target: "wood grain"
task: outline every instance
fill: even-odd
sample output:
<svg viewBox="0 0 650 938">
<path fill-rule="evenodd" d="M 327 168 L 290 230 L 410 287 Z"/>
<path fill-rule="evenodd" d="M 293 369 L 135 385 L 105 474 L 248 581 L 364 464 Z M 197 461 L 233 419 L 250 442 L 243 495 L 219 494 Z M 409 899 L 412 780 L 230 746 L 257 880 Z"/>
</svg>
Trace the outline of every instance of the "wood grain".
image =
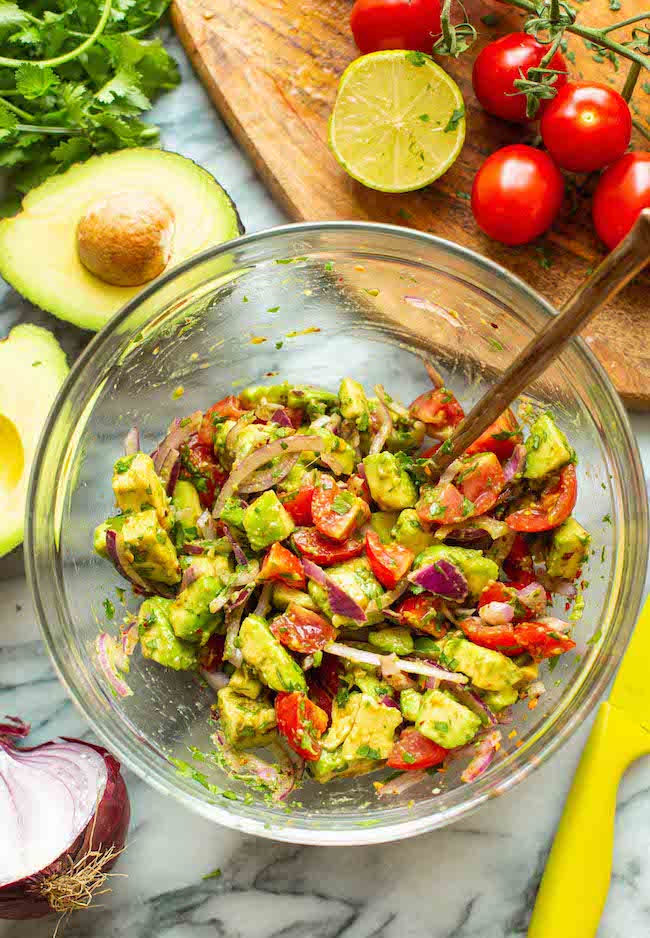
<svg viewBox="0 0 650 938">
<path fill-rule="evenodd" d="M 475 226 L 467 199 L 475 173 L 484 158 L 500 146 L 532 138 L 535 132 L 491 118 L 479 106 L 470 87 L 473 57 L 488 41 L 521 27 L 520 12 L 486 0 L 468 0 L 468 14 L 482 34 L 473 54 L 439 60 L 459 83 L 467 105 L 467 138 L 462 154 L 448 173 L 430 187 L 404 196 L 369 191 L 346 175 L 327 147 L 327 125 L 340 75 L 357 53 L 348 28 L 351 0 L 174 0 L 172 15 L 177 32 L 209 93 L 240 144 L 245 148 L 272 194 L 295 220 L 357 219 L 388 222 L 431 232 L 474 249 L 510 269 L 559 306 L 571 295 L 604 253 L 591 228 L 589 202 L 593 180 L 579 177 L 567 200 L 562 218 L 541 244 L 512 249 L 488 240 Z M 628 404 L 639 409 L 650 409 L 650 305 L 647 300 L 650 280 L 642 276 L 591 322 L 582 334 Z M 598 62 L 578 37 L 571 37 L 572 73 L 622 87 L 628 64 L 621 59 L 618 72 L 610 61 Z M 580 18 L 591 25 L 607 24 L 644 10 L 648 0 L 627 0 L 619 14 L 610 12 L 607 0 L 593 0 L 580 6 Z M 636 118 L 646 123 L 650 117 L 650 96 L 639 81 L 632 103 Z M 487 13 L 496 13 L 498 24 L 489 28 L 480 21 Z M 644 149 L 643 138 L 635 132 L 634 147 Z"/>
</svg>

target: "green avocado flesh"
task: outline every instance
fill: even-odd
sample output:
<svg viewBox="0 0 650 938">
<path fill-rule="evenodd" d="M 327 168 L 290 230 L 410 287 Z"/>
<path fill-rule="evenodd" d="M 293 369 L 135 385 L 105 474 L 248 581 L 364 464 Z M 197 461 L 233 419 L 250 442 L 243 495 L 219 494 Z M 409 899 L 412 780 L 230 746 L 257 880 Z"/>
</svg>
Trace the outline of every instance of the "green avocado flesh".
<svg viewBox="0 0 650 938">
<path fill-rule="evenodd" d="M 236 208 L 225 191 L 211 175 L 192 161 L 178 154 L 164 151 L 135 148 L 95 157 L 49 179 L 25 196 L 20 214 L 0 222 L 0 273 L 10 285 L 36 305 L 82 328 L 97 331 L 130 299 L 141 290 L 142 286 L 112 286 L 88 271 L 79 260 L 76 239 L 77 223 L 92 203 L 115 194 L 131 191 L 156 195 L 169 207 L 174 219 L 171 253 L 165 272 L 199 252 L 238 236 L 243 230 Z"/>
<path fill-rule="evenodd" d="M 0 556 L 4 555 L 22 542 L 27 485 L 37 443 L 47 415 L 56 395 L 68 372 L 68 367 L 65 354 L 52 334 L 37 325 L 23 324 L 14 328 L 6 339 L 0 342 L 0 519 Z"/>
</svg>

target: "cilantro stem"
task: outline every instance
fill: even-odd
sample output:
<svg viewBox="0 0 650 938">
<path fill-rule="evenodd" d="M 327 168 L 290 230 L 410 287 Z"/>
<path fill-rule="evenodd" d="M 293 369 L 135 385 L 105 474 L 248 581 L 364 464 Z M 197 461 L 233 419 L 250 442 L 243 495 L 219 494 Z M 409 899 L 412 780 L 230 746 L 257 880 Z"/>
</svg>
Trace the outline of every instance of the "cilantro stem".
<svg viewBox="0 0 650 938">
<path fill-rule="evenodd" d="M 15 129 L 24 132 L 55 135 L 77 136 L 83 134 L 82 130 L 78 128 L 54 127 L 19 123 L 15 125 Z"/>
<path fill-rule="evenodd" d="M 76 58 L 94 43 L 103 31 L 108 21 L 111 12 L 112 4 L 112 0 L 104 0 L 104 5 L 101 15 L 95 28 L 86 40 L 72 50 L 54 58 L 39 61 L 7 58 L 0 56 L 0 66 L 16 68 L 26 64 L 37 65 L 41 67 L 56 67 Z"/>
<path fill-rule="evenodd" d="M 25 120 L 29 121 L 33 120 L 33 115 L 23 110 L 4 98 L 4 96 L 0 95 L 0 103 L 9 110 L 18 116 Z"/>
</svg>

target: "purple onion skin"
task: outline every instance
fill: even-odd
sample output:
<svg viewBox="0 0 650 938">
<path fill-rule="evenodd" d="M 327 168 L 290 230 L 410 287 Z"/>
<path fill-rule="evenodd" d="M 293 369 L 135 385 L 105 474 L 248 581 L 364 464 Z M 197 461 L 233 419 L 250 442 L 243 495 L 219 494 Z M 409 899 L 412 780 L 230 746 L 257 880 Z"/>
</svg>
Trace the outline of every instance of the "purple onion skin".
<svg viewBox="0 0 650 938">
<path fill-rule="evenodd" d="M 93 749 L 103 757 L 108 773 L 106 786 L 96 812 L 85 829 L 64 853 L 44 869 L 13 883 L 0 887 L 0 919 L 23 920 L 41 918 L 53 911 L 47 901 L 34 893 L 38 883 L 69 868 L 70 860 L 75 861 L 94 850 L 106 850 L 112 846 L 119 852 L 103 868 L 105 872 L 109 871 L 117 861 L 119 853 L 124 847 L 130 819 L 130 804 L 127 789 L 120 771 L 120 763 L 102 747 L 73 738 L 61 737 L 67 742 L 77 743 Z M 53 745 L 48 742 L 36 747 L 21 747 L 22 751 L 33 751 Z M 0 736 L 7 730 L 3 724 L 0 728 Z M 28 734 L 22 731 L 12 734 L 24 736 Z"/>
<path fill-rule="evenodd" d="M 462 602 L 468 594 L 468 587 L 466 579 L 456 566 L 443 558 L 419 570 L 409 577 L 411 581 L 444 598 Z"/>
</svg>

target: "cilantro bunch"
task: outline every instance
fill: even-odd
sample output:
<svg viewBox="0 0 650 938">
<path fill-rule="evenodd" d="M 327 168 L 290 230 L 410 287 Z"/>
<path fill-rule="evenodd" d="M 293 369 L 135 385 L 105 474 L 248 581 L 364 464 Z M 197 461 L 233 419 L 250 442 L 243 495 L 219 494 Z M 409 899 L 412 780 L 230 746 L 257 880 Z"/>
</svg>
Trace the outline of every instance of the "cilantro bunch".
<svg viewBox="0 0 650 938">
<path fill-rule="evenodd" d="M 140 119 L 159 93 L 174 88 L 180 80 L 177 66 L 159 39 L 143 39 L 159 21 L 170 0 L 28 0 L 19 4 L 6 0 L 0 0 L 0 173 L 6 176 L 11 197 L 3 213 L 15 209 L 18 196 L 51 176 L 96 153 L 155 144 L 159 135 L 158 128 Z"/>
</svg>

